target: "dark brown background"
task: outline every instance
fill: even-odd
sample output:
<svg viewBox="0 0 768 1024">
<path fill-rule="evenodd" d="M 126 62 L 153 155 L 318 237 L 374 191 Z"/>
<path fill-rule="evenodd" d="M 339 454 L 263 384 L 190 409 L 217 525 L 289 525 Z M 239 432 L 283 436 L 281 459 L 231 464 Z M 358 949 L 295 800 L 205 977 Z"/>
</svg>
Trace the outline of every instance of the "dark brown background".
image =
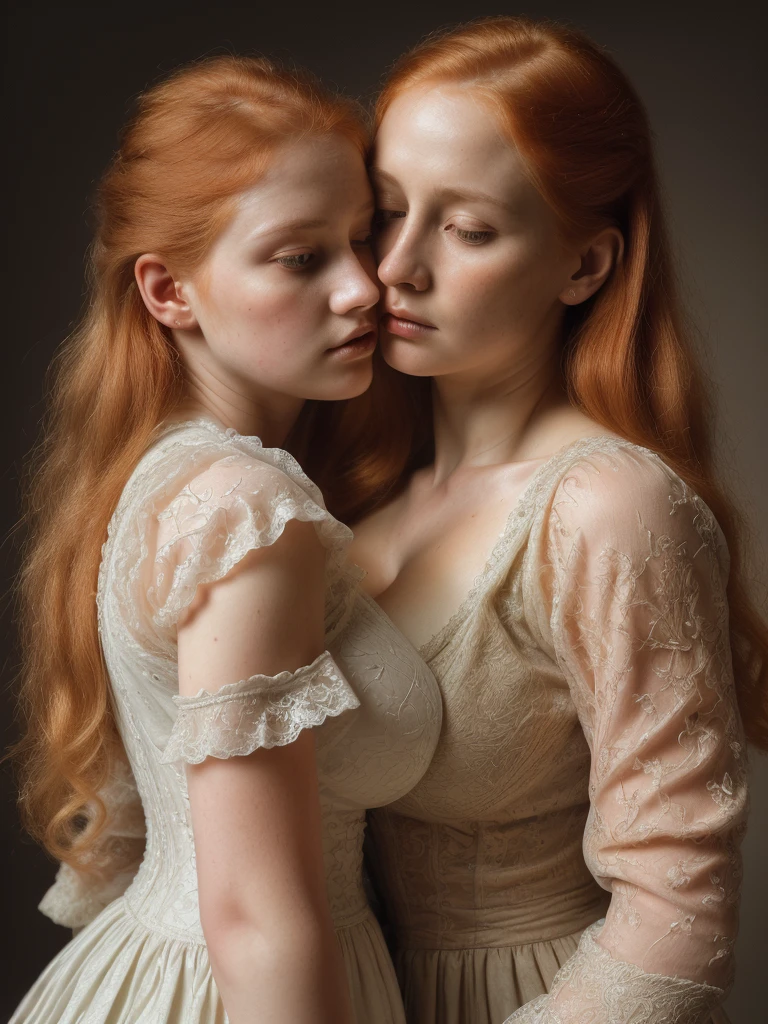
<svg viewBox="0 0 768 1024">
<path fill-rule="evenodd" d="M 636 83 L 650 110 L 689 303 L 704 336 L 704 355 L 719 390 L 721 414 L 719 440 L 724 470 L 764 544 L 768 511 L 765 393 L 768 382 L 763 303 L 766 275 L 765 141 L 761 121 L 766 104 L 763 72 L 765 27 L 743 0 L 722 5 L 682 2 L 653 3 L 537 2 L 483 6 L 468 2 L 372 3 L 303 6 L 272 0 L 241 9 L 213 3 L 207 11 L 153 4 L 84 7 L 9 5 L 6 67 L 10 144 L 7 155 L 10 240 L 2 361 L 9 425 L 1 435 L 7 446 L 0 477 L 6 532 L 17 520 L 18 469 L 38 430 L 44 369 L 77 316 L 83 297 L 83 255 L 90 235 L 86 213 L 92 186 L 109 158 L 132 96 L 178 63 L 222 50 L 292 57 L 356 95 L 371 96 L 385 67 L 404 49 L 435 27 L 487 14 L 520 13 L 569 21 L 583 28 L 611 50 Z M 9 898 L 0 1015 L 2 1020 L 68 934 L 34 910 L 55 869 L 19 830 L 14 804 L 13 782 L 7 767 L 0 774 L 4 853 L 9 858 L 1 886 Z M 763 864 L 768 844 L 768 760 L 754 756 L 753 817 L 745 846 L 745 891 L 736 988 L 726 1004 L 734 1024 L 753 1024 L 764 1012 L 768 885 Z M 3 742 L 13 738 L 12 687 L 16 666 L 7 582 L 3 607 Z M 16 568 L 18 538 L 11 532 L 1 548 L 8 581 Z"/>
</svg>

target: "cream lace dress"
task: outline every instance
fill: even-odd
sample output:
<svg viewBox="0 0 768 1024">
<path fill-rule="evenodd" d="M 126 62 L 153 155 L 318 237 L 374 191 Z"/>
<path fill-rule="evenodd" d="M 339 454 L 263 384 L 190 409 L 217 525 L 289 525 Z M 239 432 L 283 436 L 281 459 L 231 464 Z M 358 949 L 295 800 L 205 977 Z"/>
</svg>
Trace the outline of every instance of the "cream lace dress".
<svg viewBox="0 0 768 1024">
<path fill-rule="evenodd" d="M 443 732 L 430 768 L 409 794 L 370 815 L 373 868 L 396 932 L 396 962 L 410 1024 L 502 1024 L 510 1014 L 513 1024 L 689 1024 L 726 1017 L 717 1008 L 730 984 L 740 878 L 739 844 L 745 822 L 747 765 L 732 676 L 725 591 L 729 560 L 720 530 L 705 504 L 654 454 L 622 441 L 594 437 L 577 442 L 537 467 L 482 573 L 455 617 L 421 650 L 442 688 Z"/>
<path fill-rule="evenodd" d="M 46 1024 L 224 1024 L 226 1016 L 211 970 L 200 923 L 194 853 L 184 766 L 211 756 L 223 758 L 293 741 L 303 728 L 317 727 L 317 756 L 323 808 L 324 852 L 329 898 L 347 972 L 358 1024 L 403 1024 L 403 1009 L 391 961 L 363 889 L 361 869 L 365 808 L 395 800 L 413 786 L 429 764 L 440 729 L 440 694 L 427 668 L 382 612 L 356 589 L 360 573 L 343 563 L 351 533 L 325 510 L 321 495 L 288 454 L 200 419 L 165 431 L 141 461 L 124 490 L 104 547 L 98 594 L 100 632 L 119 726 L 145 813 L 139 811 L 130 774 L 115 778 L 104 795 L 117 811 L 110 841 L 134 842 L 146 830 L 146 852 L 136 876 L 117 876 L 99 889 L 64 867 L 40 908 L 60 923 L 84 927 L 48 966 L 17 1010 L 13 1021 Z M 327 651 L 305 669 L 239 681 L 212 680 L 213 695 L 202 690 L 195 698 L 178 697 L 175 630 L 198 585 L 222 578 L 248 551 L 275 542 L 290 519 L 313 522 L 327 551 Z"/>
</svg>

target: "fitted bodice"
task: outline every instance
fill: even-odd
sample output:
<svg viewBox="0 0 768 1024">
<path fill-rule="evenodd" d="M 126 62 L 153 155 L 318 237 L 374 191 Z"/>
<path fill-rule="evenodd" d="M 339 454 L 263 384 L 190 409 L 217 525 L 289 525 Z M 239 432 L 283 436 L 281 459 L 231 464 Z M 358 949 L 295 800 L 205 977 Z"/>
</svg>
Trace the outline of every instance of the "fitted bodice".
<svg viewBox="0 0 768 1024">
<path fill-rule="evenodd" d="M 442 734 L 430 766 L 413 789 L 390 806 L 371 814 L 373 863 L 405 947 L 456 948 L 515 945 L 573 933 L 600 917 L 608 899 L 586 866 L 581 846 L 589 808 L 590 752 L 566 678 L 557 663 L 552 644 L 541 635 L 541 596 L 535 577 L 536 537 L 529 532 L 536 508 L 529 491 L 511 517 L 484 570 L 456 614 L 421 650 L 439 683 L 444 703 Z"/>
<path fill-rule="evenodd" d="M 147 838 L 145 857 L 125 897 L 135 916 L 154 929 L 186 940 L 202 942 L 191 822 L 183 762 L 164 757 L 176 720 L 177 671 L 171 609 L 175 594 L 187 602 L 192 594 L 183 577 L 210 578 L 210 555 L 200 558 L 200 549 L 211 544 L 211 522 L 223 521 L 227 551 L 240 526 L 227 490 L 229 504 L 210 511 L 216 500 L 208 486 L 193 485 L 182 490 L 187 506 L 194 497 L 193 515 L 167 502 L 166 480 L 176 480 L 170 490 L 178 490 L 179 463 L 191 458 L 198 478 L 207 445 L 219 461 L 233 459 L 244 475 L 261 472 L 261 458 L 270 455 L 269 472 L 277 469 L 301 489 L 291 500 L 317 519 L 319 495 L 286 453 L 265 452 L 256 442 L 204 421 L 182 425 L 162 436 L 136 469 L 113 520 L 103 554 L 99 591 L 100 629 L 118 723 L 144 809 Z M 413 786 L 427 768 L 439 735 L 441 707 L 435 680 L 421 658 L 374 603 L 357 590 L 358 572 L 344 564 L 339 554 L 348 530 L 328 517 L 329 570 L 326 615 L 328 649 L 359 703 L 325 719 L 315 732 L 323 822 L 323 845 L 328 892 L 337 928 L 367 912 L 361 870 L 365 809 L 397 800 Z M 156 571 L 154 581 L 146 566 L 146 539 L 167 519 L 195 554 Z M 264 509 L 248 509 L 248 521 L 278 516 L 287 503 L 279 484 L 277 496 L 264 497 Z M 167 623 L 152 630 L 145 629 L 146 611 L 139 606 L 142 589 L 159 593 L 164 586 L 162 597 L 154 596 L 155 622 Z"/>
<path fill-rule="evenodd" d="M 417 784 L 390 806 L 370 813 L 373 874 L 393 919 L 411 1011 L 429 1013 L 443 998 L 432 982 L 446 970 L 473 987 L 478 979 L 464 973 L 467 950 L 514 948 L 576 934 L 606 916 L 597 945 L 591 928 L 554 983 L 552 999 L 519 1011 L 521 1024 L 577 1019 L 615 1020 L 606 1000 L 616 983 L 635 993 L 646 1009 L 632 1020 L 656 1023 L 666 1011 L 684 1014 L 663 1019 L 701 1021 L 729 984 L 740 875 L 739 847 L 746 805 L 745 748 L 732 677 L 725 592 L 729 560 L 721 533 L 707 506 L 654 454 L 622 441 L 601 437 L 575 443 L 538 468 L 511 514 L 487 564 L 456 614 L 420 651 L 439 682 L 444 704 L 442 734 L 431 764 Z M 456 951 L 463 959 L 451 968 L 437 951 Z"/>
</svg>

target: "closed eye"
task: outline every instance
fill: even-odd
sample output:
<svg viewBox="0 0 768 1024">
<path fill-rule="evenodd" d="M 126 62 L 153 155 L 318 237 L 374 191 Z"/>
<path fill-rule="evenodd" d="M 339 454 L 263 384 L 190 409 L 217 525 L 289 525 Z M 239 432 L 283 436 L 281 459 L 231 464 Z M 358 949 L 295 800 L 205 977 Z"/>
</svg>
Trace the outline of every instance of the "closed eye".
<svg viewBox="0 0 768 1024">
<path fill-rule="evenodd" d="M 488 240 L 495 233 L 491 231 L 473 230 L 467 230 L 455 227 L 455 232 L 458 238 L 469 244 L 478 245 Z"/>
<path fill-rule="evenodd" d="M 375 222 L 380 225 L 395 219 L 405 218 L 407 212 L 400 210 L 390 210 L 380 209 L 376 211 L 375 218 Z"/>
<path fill-rule="evenodd" d="M 299 253 L 278 257 L 273 261 L 289 269 L 303 269 L 315 258 L 315 253 Z"/>
</svg>

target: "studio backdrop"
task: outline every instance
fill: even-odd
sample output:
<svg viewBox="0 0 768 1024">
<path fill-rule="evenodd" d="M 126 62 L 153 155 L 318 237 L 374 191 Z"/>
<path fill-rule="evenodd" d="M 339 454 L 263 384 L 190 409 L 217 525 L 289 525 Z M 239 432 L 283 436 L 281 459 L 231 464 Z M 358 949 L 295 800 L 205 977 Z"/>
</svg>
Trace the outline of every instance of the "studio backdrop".
<svg viewBox="0 0 768 1024">
<path fill-rule="evenodd" d="M 767 579 L 761 552 L 768 515 L 766 393 L 768 366 L 764 306 L 766 259 L 765 137 L 760 128 L 766 104 L 762 66 L 765 47 L 752 5 L 740 0 L 721 6 L 690 3 L 528 0 L 525 5 L 426 0 L 419 4 L 255 3 L 245 7 L 212 4 L 196 9 L 134 4 L 42 7 L 19 3 L 7 5 L 6 107 L 11 108 L 7 154 L 9 246 L 2 373 L 7 421 L 3 434 L 4 562 L 3 745 L 14 740 L 13 697 L 18 658 L 14 643 L 11 585 L 18 566 L 18 480 L 23 461 L 39 432 L 45 369 L 80 313 L 84 290 L 84 257 L 91 230 L 88 208 L 94 185 L 115 148 L 117 133 L 137 93 L 182 62 L 221 52 L 269 55 L 298 62 L 357 97 L 371 99 L 383 72 L 401 52 L 438 27 L 490 14 L 523 14 L 569 22 L 587 31 L 610 51 L 629 74 L 649 108 L 688 307 L 700 331 L 704 361 L 716 385 L 719 408 L 718 447 L 723 470 L 753 527 L 756 577 Z M 56 869 L 18 825 L 12 773 L 6 762 L 2 770 L 4 888 L 8 905 L 0 1019 L 4 1019 L 50 958 L 70 936 L 35 910 Z M 752 756 L 752 818 L 744 846 L 745 886 L 735 988 L 725 1006 L 735 1024 L 750 1024 L 764 1018 L 768 884 L 764 867 L 768 846 L 768 759 Z"/>
</svg>

